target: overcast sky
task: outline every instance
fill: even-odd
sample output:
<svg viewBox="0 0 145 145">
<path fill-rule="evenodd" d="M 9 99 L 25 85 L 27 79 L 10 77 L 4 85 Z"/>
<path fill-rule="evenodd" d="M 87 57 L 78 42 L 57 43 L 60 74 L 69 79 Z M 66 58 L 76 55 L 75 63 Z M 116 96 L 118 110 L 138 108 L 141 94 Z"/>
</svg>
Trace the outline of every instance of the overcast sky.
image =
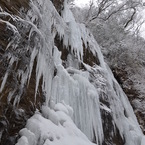
<svg viewBox="0 0 145 145">
<path fill-rule="evenodd" d="M 81 7 L 82 5 L 82 7 L 86 5 L 88 3 L 89 3 L 90 0 L 75 0 L 75 4 Z"/>
</svg>

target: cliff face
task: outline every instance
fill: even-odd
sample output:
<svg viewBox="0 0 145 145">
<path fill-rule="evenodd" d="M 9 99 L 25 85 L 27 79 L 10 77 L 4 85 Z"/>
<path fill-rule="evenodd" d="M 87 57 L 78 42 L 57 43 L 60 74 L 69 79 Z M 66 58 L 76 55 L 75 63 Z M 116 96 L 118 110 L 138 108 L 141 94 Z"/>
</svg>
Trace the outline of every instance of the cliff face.
<svg viewBox="0 0 145 145">
<path fill-rule="evenodd" d="M 32 49 L 35 40 L 35 36 L 31 36 L 29 39 L 30 29 L 33 27 L 29 24 L 23 24 L 26 17 L 26 14 L 29 8 L 29 0 L 18 1 L 14 0 L 7 1 L 1 0 L 0 3 L 1 10 L 0 11 L 0 81 L 1 85 L 0 94 L 1 98 L 0 103 L 0 123 L 1 129 L 0 141 L 1 145 L 14 144 L 18 135 L 19 130 L 24 127 L 28 118 L 33 115 L 36 108 L 40 108 L 41 105 L 44 100 L 42 92 L 39 86 L 39 94 L 37 94 L 37 98 L 35 102 L 34 96 L 35 90 L 35 77 L 36 61 L 33 67 L 31 78 L 28 85 L 22 83 L 22 78 L 25 77 L 20 74 L 26 71 L 29 64 L 31 52 L 32 52 L 31 47 Z"/>
<path fill-rule="evenodd" d="M 113 72 L 114 75 L 117 80 L 121 86 L 128 97 L 129 100 L 133 108 L 139 122 L 141 128 L 144 134 L 145 134 L 145 117 L 144 113 L 145 109 L 144 103 L 145 105 L 145 100 L 144 93 L 141 93 L 138 88 L 136 88 L 134 83 L 132 79 L 128 78 L 130 77 L 129 75 L 129 71 L 124 70 L 126 69 L 120 68 L 112 68 Z"/>
<path fill-rule="evenodd" d="M 72 13 L 70 11 L 66 0 L 55 0 L 51 1 L 47 0 L 43 1 L 39 0 L 34 0 L 30 1 L 26 0 L 21 1 L 11 0 L 8 2 L 1 0 L 0 3 L 0 83 L 0 141 L 1 145 L 14 145 L 20 137 L 18 145 L 22 145 L 21 142 L 32 145 L 32 143 L 27 135 L 29 133 L 35 137 L 34 144 L 46 144 L 40 139 L 36 139 L 44 135 L 44 133 L 37 135 L 35 131 L 27 125 L 34 119 L 36 122 L 42 119 L 35 111 L 39 110 L 45 118 L 49 119 L 57 125 L 60 123 L 63 126 L 63 120 L 58 121 L 59 123 L 56 123 L 50 114 L 50 109 L 45 109 L 49 112 L 48 118 L 42 106 L 49 107 L 59 116 L 58 110 L 52 106 L 51 102 L 52 100 L 57 103 L 64 101 L 74 109 L 74 116 L 70 115 L 77 127 L 93 142 L 97 144 L 108 145 L 124 145 L 143 145 L 145 139 L 144 139 L 131 106 L 126 96 L 114 78 L 110 70 L 106 65 L 104 61 L 98 45 L 91 33 L 87 30 L 83 24 L 76 23 Z M 26 135 L 23 130 L 20 132 L 21 138 L 18 133 L 26 125 L 27 129 Z M 26 123 L 26 121 L 32 116 L 34 116 Z M 53 138 L 46 138 L 51 141 Z M 37 128 L 37 123 L 35 127 Z"/>
</svg>

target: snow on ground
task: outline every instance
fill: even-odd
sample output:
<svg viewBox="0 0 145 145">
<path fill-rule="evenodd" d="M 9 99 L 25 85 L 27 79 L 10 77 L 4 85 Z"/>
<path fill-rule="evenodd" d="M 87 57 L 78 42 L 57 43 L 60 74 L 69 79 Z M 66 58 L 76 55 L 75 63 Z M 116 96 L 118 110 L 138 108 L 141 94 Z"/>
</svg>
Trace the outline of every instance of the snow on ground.
<svg viewBox="0 0 145 145">
<path fill-rule="evenodd" d="M 21 137 L 16 145 L 69 145 L 97 145 L 95 144 L 90 142 L 86 136 L 77 128 L 68 114 L 72 109 L 69 109 L 72 107 L 66 107 L 63 103 L 59 103 L 53 106 L 57 110 L 50 109 L 49 107 L 45 106 L 42 107 L 42 113 L 38 112 L 36 112 L 34 116 L 33 116 L 27 121 L 26 128 L 22 129 L 20 132 Z"/>
</svg>

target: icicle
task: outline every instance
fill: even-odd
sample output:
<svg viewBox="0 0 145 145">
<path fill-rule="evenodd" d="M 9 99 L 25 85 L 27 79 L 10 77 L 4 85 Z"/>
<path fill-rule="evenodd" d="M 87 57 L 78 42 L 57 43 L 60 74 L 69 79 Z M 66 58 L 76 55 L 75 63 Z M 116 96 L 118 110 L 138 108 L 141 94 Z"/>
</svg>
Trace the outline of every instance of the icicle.
<svg viewBox="0 0 145 145">
<path fill-rule="evenodd" d="M 63 100 L 68 104 L 74 109 L 74 120 L 78 127 L 88 136 L 90 140 L 93 140 L 93 137 L 96 136 L 98 144 L 99 142 L 101 143 L 103 139 L 103 132 L 100 111 L 99 97 L 97 92 L 95 88 L 90 83 L 85 76 L 89 75 L 84 73 L 85 72 L 78 71 L 72 68 L 68 70 L 71 74 L 72 76 L 69 75 L 64 68 L 60 65 L 58 66 L 57 67 L 57 76 L 53 79 L 52 90 L 52 96 L 51 98 L 56 101 L 54 102 L 59 102 Z"/>
<path fill-rule="evenodd" d="M 1 93 L 4 87 L 8 76 L 8 72 L 6 72 L 1 85 L 0 92 Z"/>
<path fill-rule="evenodd" d="M 4 76 L 2 83 L 1 82 L 0 92 L 0 94 L 3 90 L 7 80 L 9 72 L 9 70 L 12 66 L 15 60 L 14 57 L 11 57 L 9 62 L 9 66 L 7 71 Z"/>
</svg>

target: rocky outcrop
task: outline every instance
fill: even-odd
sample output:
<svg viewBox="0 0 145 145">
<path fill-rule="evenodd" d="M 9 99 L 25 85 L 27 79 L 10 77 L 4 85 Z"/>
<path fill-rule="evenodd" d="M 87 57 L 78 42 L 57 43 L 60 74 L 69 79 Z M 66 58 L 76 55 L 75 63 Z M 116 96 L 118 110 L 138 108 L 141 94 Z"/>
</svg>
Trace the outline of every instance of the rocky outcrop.
<svg viewBox="0 0 145 145">
<path fill-rule="evenodd" d="M 64 0 L 51 0 L 59 14 L 61 14 L 62 9 L 63 11 L 64 5 Z"/>
<path fill-rule="evenodd" d="M 18 1 L 20 0 L 1 0 L 0 4 L 1 10 L 2 11 L 3 10 L 11 14 L 17 15 L 21 15 L 22 12 L 26 12 L 29 8 L 29 0 L 24 0 Z"/>
<path fill-rule="evenodd" d="M 112 68 L 112 71 L 114 75 L 118 82 L 121 86 L 128 97 L 131 104 L 137 117 L 138 121 L 143 132 L 145 135 L 145 108 L 144 106 L 145 98 L 144 96 L 140 96 L 140 94 L 138 90 L 134 87 L 134 83 L 133 80 L 129 79 L 128 73 L 125 69 L 121 68 Z"/>
<path fill-rule="evenodd" d="M 40 108 L 44 100 L 42 92 L 42 88 L 40 86 L 35 101 L 34 95 L 35 93 L 35 86 L 36 82 L 35 78 L 36 62 L 35 63 L 29 83 L 29 85 L 22 86 L 20 80 L 22 76 L 18 76 L 19 72 L 26 70 L 30 60 L 31 50 L 28 50 L 29 44 L 34 44 L 34 38 L 31 37 L 31 43 L 28 39 L 29 32 L 31 25 L 27 26 L 21 21 L 14 19 L 17 16 L 24 18 L 29 7 L 29 0 L 16 1 L 18 0 L 12 0 L 8 1 L 2 0 L 0 3 L 1 10 L 0 19 L 0 82 L 1 86 L 0 95 L 0 145 L 15 145 L 19 130 L 23 128 L 28 118 L 34 114 L 35 110 Z M 16 97 L 20 101 L 16 103 Z M 11 14 L 15 16 L 11 18 Z M 41 80 L 39 85 L 41 86 Z M 6 79 L 6 82 L 3 80 Z"/>
</svg>

